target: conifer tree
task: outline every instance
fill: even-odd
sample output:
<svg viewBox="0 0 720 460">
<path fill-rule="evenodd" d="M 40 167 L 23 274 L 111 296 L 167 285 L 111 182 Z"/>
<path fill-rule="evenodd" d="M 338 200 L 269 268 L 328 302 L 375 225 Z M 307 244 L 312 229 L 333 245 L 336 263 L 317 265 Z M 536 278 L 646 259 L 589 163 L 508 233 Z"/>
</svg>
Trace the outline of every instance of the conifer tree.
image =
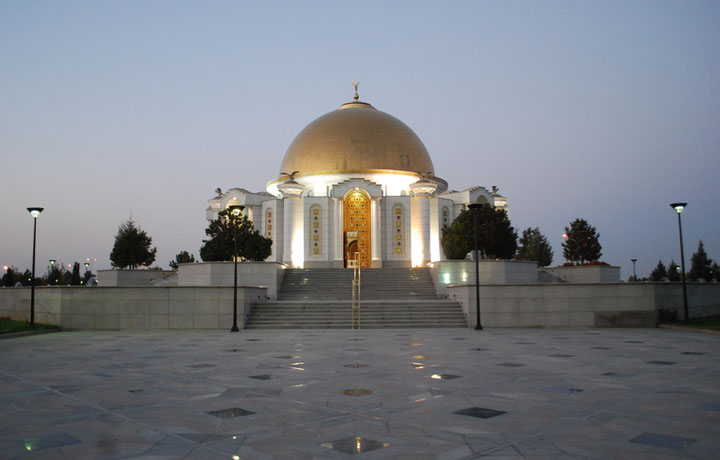
<svg viewBox="0 0 720 460">
<path fill-rule="evenodd" d="M 173 270 L 177 270 L 178 264 L 183 263 L 194 263 L 195 261 L 194 255 L 191 254 L 186 251 L 182 251 L 175 256 L 175 260 L 169 262 L 169 265 Z"/>
<path fill-rule="evenodd" d="M 655 269 L 651 273 L 649 278 L 653 281 L 661 281 L 668 278 L 668 273 L 666 268 L 660 259 Z"/>
<path fill-rule="evenodd" d="M 132 220 L 128 220 L 120 225 L 110 257 L 111 262 L 113 267 L 135 269 L 141 266 L 150 266 L 155 260 L 157 249 L 151 248 L 152 238 L 148 236 L 146 232 L 137 227 Z"/>
<path fill-rule="evenodd" d="M 512 227 L 505 211 L 486 205 L 481 208 L 478 218 L 478 246 L 479 258 L 510 259 L 515 255 L 517 248 L 517 234 L 514 228 Z M 449 259 L 464 259 L 468 252 L 474 249 L 474 217 L 471 210 L 464 210 L 452 223 L 448 229 L 444 230 L 441 242 L 445 256 Z"/>
<path fill-rule="evenodd" d="M 704 248 L 702 240 L 699 241 L 699 242 L 697 251 L 691 256 L 691 267 L 688 276 L 689 281 L 699 281 L 697 280 L 710 281 L 713 279 L 712 272 L 712 267 L 713 261 L 708 256 Z"/>
<path fill-rule="evenodd" d="M 258 231 L 253 228 L 252 222 L 243 215 L 235 216 L 226 209 L 218 213 L 218 218 L 210 222 L 209 226 L 205 231 L 210 238 L 203 241 L 203 245 L 200 249 L 200 256 L 203 261 L 233 261 L 233 252 L 235 233 L 237 229 L 237 256 L 246 259 L 261 261 L 270 256 L 272 241 L 260 235 Z"/>
<path fill-rule="evenodd" d="M 563 254 L 566 260 L 584 265 L 589 262 L 597 261 L 602 256 L 601 247 L 599 240 L 599 233 L 597 233 L 595 227 L 591 226 L 586 220 L 578 218 L 570 224 L 570 227 L 565 227 L 566 239 L 562 244 L 563 250 Z"/>
<path fill-rule="evenodd" d="M 553 251 L 545 236 L 541 234 L 539 228 L 535 227 L 534 229 L 530 228 L 524 230 L 519 240 L 519 247 L 517 252 L 516 259 L 521 260 L 532 260 L 537 261 L 539 267 L 544 267 L 550 265 L 553 259 Z"/>
<path fill-rule="evenodd" d="M 668 268 L 667 272 L 669 281 L 674 282 L 682 281 L 681 280 L 680 267 L 672 260 L 668 266 Z"/>
</svg>

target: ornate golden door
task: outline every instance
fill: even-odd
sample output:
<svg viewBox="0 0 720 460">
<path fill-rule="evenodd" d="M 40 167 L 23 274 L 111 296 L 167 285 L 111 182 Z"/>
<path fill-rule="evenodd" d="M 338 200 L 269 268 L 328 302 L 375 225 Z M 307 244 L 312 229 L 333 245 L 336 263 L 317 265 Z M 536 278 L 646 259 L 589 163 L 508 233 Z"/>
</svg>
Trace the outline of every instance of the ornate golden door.
<svg viewBox="0 0 720 460">
<path fill-rule="evenodd" d="M 359 191 L 354 191 L 347 195 L 344 202 L 344 240 L 345 256 L 344 254 L 345 265 L 347 268 L 347 261 L 355 258 L 355 252 L 359 253 L 359 262 L 361 268 L 370 268 L 371 264 L 371 201 L 367 195 Z"/>
</svg>

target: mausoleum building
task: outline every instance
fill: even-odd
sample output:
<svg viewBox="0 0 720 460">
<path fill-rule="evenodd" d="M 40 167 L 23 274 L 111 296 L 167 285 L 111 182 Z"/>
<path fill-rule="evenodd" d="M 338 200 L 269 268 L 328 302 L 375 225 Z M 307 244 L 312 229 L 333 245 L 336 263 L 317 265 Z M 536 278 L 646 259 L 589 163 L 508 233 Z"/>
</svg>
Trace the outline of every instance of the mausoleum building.
<svg viewBox="0 0 720 460">
<path fill-rule="evenodd" d="M 507 199 L 499 195 L 495 186 L 491 191 L 479 185 L 462 191 L 448 190 L 448 183 L 437 175 L 430 155 L 420 138 L 403 122 L 358 99 L 356 87 L 355 99 L 314 120 L 297 135 L 287 150 L 281 164 L 278 177 L 267 183 L 266 192 L 253 193 L 241 188 L 232 188 L 224 192 L 218 188 L 216 196 L 208 201 L 207 219 L 215 219 L 220 211 L 231 205 L 243 205 L 244 212 L 260 233 L 273 240 L 271 261 L 284 263 L 293 268 L 343 268 L 356 258 L 362 268 L 423 266 L 430 262 L 445 260 L 440 242 L 443 230 L 469 203 L 483 203 L 507 209 Z"/>
</svg>

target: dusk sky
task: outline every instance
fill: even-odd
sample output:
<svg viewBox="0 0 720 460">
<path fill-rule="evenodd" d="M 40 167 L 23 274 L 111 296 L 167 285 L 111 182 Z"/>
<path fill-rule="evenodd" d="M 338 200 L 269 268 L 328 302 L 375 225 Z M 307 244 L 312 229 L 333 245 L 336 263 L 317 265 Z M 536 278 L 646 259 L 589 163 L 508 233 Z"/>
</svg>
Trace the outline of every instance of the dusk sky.
<svg viewBox="0 0 720 460">
<path fill-rule="evenodd" d="M 50 258 L 67 263 L 97 258 L 93 269 L 110 268 L 109 256 L 119 225 L 130 217 L 151 236 L 158 251 L 156 264 L 164 268 L 183 249 L 197 256 L 205 234 L 207 201 L 218 187 L 264 191 L 267 182 L 278 177 L 281 160 L 296 134 L 311 121 L 353 98 L 352 77 L 359 81 L 360 98 L 406 123 L 425 142 L 438 175 L 453 189 L 496 185 L 509 200 L 511 222 L 518 230 L 538 226 L 554 247 L 554 265 L 563 263 L 561 235 L 572 220 L 582 216 L 599 230 L 604 262 L 621 266 L 623 280 L 633 273 L 630 258 L 637 258 L 637 276 L 647 276 L 659 260 L 680 262 L 677 218 L 669 203 L 680 200 L 690 203 L 682 215 L 687 265 L 701 238 L 711 258 L 720 259 L 720 1 L 507 1 L 429 2 L 51 1 L 0 1 L 0 265 L 31 268 L 33 222 L 27 206 L 45 207 L 38 221 L 37 273 L 44 274 Z"/>
</svg>

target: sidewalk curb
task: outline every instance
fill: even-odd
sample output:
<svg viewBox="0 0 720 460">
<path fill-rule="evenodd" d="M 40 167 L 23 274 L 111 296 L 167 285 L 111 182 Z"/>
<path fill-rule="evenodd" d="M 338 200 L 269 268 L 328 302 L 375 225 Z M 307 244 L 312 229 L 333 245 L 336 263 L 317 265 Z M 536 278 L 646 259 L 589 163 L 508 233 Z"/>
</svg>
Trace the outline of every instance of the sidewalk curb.
<svg viewBox="0 0 720 460">
<path fill-rule="evenodd" d="M 688 332 L 693 332 L 707 334 L 716 335 L 720 335 L 720 331 L 711 330 L 694 328 L 681 326 L 661 324 L 657 327 L 660 328 Z"/>
<path fill-rule="evenodd" d="M 0 334 L 0 340 L 35 335 L 51 333 L 61 332 L 61 328 L 57 328 L 53 329 L 47 329 L 31 331 L 27 331 L 11 333 L 6 333 Z"/>
</svg>

